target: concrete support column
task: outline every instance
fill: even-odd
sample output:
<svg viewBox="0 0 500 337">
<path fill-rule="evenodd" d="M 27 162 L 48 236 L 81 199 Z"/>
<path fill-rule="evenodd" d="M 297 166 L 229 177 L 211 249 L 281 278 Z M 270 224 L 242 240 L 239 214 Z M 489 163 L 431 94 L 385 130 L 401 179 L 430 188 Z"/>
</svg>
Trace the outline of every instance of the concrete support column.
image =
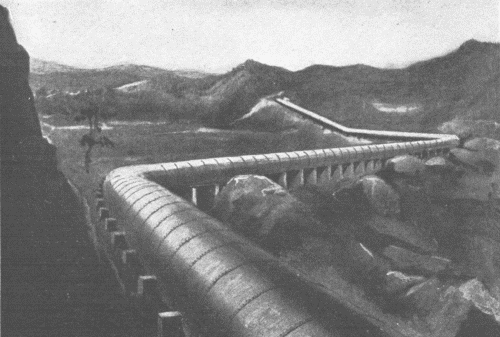
<svg viewBox="0 0 500 337">
<path fill-rule="evenodd" d="M 96 201 L 96 210 L 100 210 L 100 209 L 105 207 L 104 199 L 100 198 L 97 198 Z"/>
<path fill-rule="evenodd" d="M 365 162 L 363 161 L 361 161 L 359 162 L 351 164 L 353 165 L 354 176 L 361 176 L 365 174 Z"/>
<path fill-rule="evenodd" d="M 350 163 L 342 165 L 343 169 L 343 177 L 349 178 L 353 178 L 355 177 L 354 168 L 354 163 Z"/>
<path fill-rule="evenodd" d="M 218 185 L 209 185 L 207 186 L 199 186 L 193 189 L 193 198 L 195 197 L 196 204 L 198 208 L 204 211 L 210 210 L 214 206 L 215 197 L 218 192 Z"/>
<path fill-rule="evenodd" d="M 156 276 L 148 275 L 141 275 L 143 276 L 139 276 L 137 286 L 137 295 L 142 298 L 148 299 L 152 299 L 153 298 L 157 295 L 157 281 L 158 283 Z"/>
<path fill-rule="evenodd" d="M 158 314 L 158 337 L 185 337 L 182 320 L 182 314 L 177 311 L 173 311 L 169 312 L 163 312 Z"/>
<path fill-rule="evenodd" d="M 342 165 L 338 165 L 333 169 L 333 167 L 330 169 L 333 170 L 332 175 L 331 176 L 332 180 L 336 182 L 342 180 L 344 176 L 343 173 L 343 169 Z"/>
<path fill-rule="evenodd" d="M 317 183 L 317 169 L 315 168 L 311 168 L 313 169 L 305 169 L 304 172 L 305 184 L 310 185 L 316 185 Z"/>
<path fill-rule="evenodd" d="M 317 170 L 317 179 L 319 184 L 323 184 L 328 182 L 331 178 L 331 166 L 327 166 L 325 167 L 318 167 Z"/>
<path fill-rule="evenodd" d="M 126 249 L 128 250 L 123 250 L 121 256 L 121 261 L 122 265 L 130 267 L 133 267 L 138 263 L 138 259 L 136 250 L 132 249 Z"/>
<path fill-rule="evenodd" d="M 124 250 L 128 248 L 128 246 L 125 237 L 125 232 L 112 232 L 111 235 L 111 246 L 113 250 L 115 250 L 119 249 Z"/>
<path fill-rule="evenodd" d="M 198 191 L 196 187 L 192 187 L 194 188 L 191 188 L 191 196 L 190 194 L 191 199 L 190 201 L 195 205 L 199 204 L 198 203 L 198 198 L 197 193 Z"/>
<path fill-rule="evenodd" d="M 299 170 L 287 171 L 287 184 L 290 190 L 291 189 L 296 188 L 304 185 L 304 170 Z"/>
<path fill-rule="evenodd" d="M 99 217 L 101 221 L 104 220 L 109 217 L 109 209 L 102 207 L 99 210 Z"/>
<path fill-rule="evenodd" d="M 284 188 L 286 189 L 288 187 L 287 180 L 287 172 L 283 172 L 279 174 L 278 183 L 280 185 Z"/>
<path fill-rule="evenodd" d="M 106 219 L 105 220 L 105 227 L 107 232 L 114 232 L 118 230 L 117 222 L 116 219 L 112 218 L 108 218 Z"/>
<path fill-rule="evenodd" d="M 132 249 L 128 249 L 121 251 L 120 262 L 120 278 L 123 284 L 125 293 L 128 294 L 133 294 L 137 292 L 137 282 L 138 275 L 140 275 L 142 271 L 138 256 L 136 251 Z"/>
<path fill-rule="evenodd" d="M 365 169 L 366 173 L 368 173 L 369 174 L 374 172 L 375 170 L 375 164 L 374 160 L 370 160 L 366 162 L 366 166 Z"/>
</svg>

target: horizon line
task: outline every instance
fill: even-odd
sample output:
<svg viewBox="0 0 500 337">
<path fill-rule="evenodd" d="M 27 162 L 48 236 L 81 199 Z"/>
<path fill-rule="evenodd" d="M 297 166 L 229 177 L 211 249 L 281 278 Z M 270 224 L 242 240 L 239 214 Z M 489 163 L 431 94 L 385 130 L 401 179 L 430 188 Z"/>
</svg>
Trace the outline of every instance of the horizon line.
<svg viewBox="0 0 500 337">
<path fill-rule="evenodd" d="M 269 66 L 275 67 L 279 67 L 291 72 L 297 72 L 308 68 L 314 66 L 344 67 L 355 66 L 364 66 L 382 70 L 401 69 L 405 69 L 411 66 L 419 63 L 446 56 L 459 50 L 464 44 L 474 41 L 483 44 L 495 44 L 500 46 L 500 41 L 485 41 L 472 38 L 464 41 L 454 48 L 430 58 L 420 60 L 398 65 L 381 67 L 371 65 L 362 63 L 356 63 L 339 65 L 327 64 L 313 64 L 297 70 L 291 70 L 285 67 L 278 65 L 264 63 L 250 58 L 229 67 L 221 67 L 220 70 L 214 70 L 210 71 L 196 68 L 169 68 L 165 66 L 161 66 L 142 63 L 135 63 L 131 61 L 120 63 L 111 63 L 107 65 L 97 66 L 90 66 L 74 64 L 63 63 L 59 61 L 44 59 L 30 54 L 30 60 L 35 59 L 44 62 L 51 63 L 75 69 L 76 70 L 100 70 L 122 66 L 144 66 L 169 71 L 191 71 L 217 75 L 227 73 L 249 61 L 252 61 Z"/>
</svg>

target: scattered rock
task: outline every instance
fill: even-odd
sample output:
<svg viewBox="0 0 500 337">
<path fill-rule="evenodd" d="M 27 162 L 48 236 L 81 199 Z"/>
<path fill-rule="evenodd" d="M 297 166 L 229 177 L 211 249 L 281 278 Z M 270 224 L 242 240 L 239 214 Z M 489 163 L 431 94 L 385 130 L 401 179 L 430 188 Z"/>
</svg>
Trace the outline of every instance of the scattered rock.
<svg viewBox="0 0 500 337">
<path fill-rule="evenodd" d="M 414 156 L 408 155 L 401 155 L 403 156 L 398 156 L 388 160 L 386 164 L 386 169 L 391 170 L 397 173 L 409 176 L 415 176 L 424 171 L 425 170 L 425 166 L 424 162 L 420 159 Z"/>
<path fill-rule="evenodd" d="M 492 297 L 490 293 L 486 290 L 481 282 L 477 279 L 473 279 L 465 283 L 458 288 L 463 293 L 463 297 L 471 301 L 477 309 L 488 315 L 492 315 L 499 324 L 500 322 L 500 304 L 499 300 Z"/>
<path fill-rule="evenodd" d="M 385 276 L 385 280 L 384 289 L 387 294 L 395 294 L 405 290 L 412 286 L 423 282 L 427 279 L 422 276 L 417 276 L 407 275 L 401 272 L 397 271 L 388 271 Z"/>
<path fill-rule="evenodd" d="M 400 247 L 391 245 L 384 249 L 383 255 L 392 261 L 398 269 L 406 270 L 411 269 L 409 270 L 415 269 L 427 275 L 431 275 L 436 274 L 446 269 L 450 265 L 451 261 L 443 257 L 426 255 L 422 255 Z"/>
<path fill-rule="evenodd" d="M 436 278 L 431 278 L 423 283 L 413 286 L 402 299 L 405 302 L 410 313 L 417 314 L 420 319 L 424 322 L 425 326 L 430 332 L 427 336 L 444 337 L 455 337 L 460 328 L 462 322 L 466 319 L 471 306 L 471 301 L 463 297 L 462 293 L 457 287 L 443 283 Z"/>
<path fill-rule="evenodd" d="M 437 156 L 429 159 L 425 162 L 425 167 L 426 171 L 430 170 L 434 172 L 441 173 L 447 173 L 452 172 L 456 170 L 456 166 L 452 163 L 446 158 L 441 156 Z"/>
<path fill-rule="evenodd" d="M 410 222 L 406 221 L 402 221 L 395 218 L 387 217 L 383 217 L 375 213 L 373 216 L 365 220 L 365 224 L 379 235 L 389 237 L 395 241 L 404 243 L 409 246 L 414 248 L 418 251 L 427 252 L 435 252 L 438 247 L 437 241 L 424 233 L 416 226 Z"/>
<path fill-rule="evenodd" d="M 459 262 L 464 263 L 465 269 L 465 273 L 475 277 L 485 285 L 492 295 L 500 301 L 500 243 L 489 237 L 477 236 L 472 236 L 466 235 L 464 239 L 465 248 L 464 246 L 465 253 L 464 260 Z"/>
<path fill-rule="evenodd" d="M 447 166 L 448 166 L 447 163 L 446 159 L 440 156 L 436 156 L 438 157 L 433 157 L 429 159 L 425 162 L 426 167 L 432 167 L 443 168 Z"/>
<path fill-rule="evenodd" d="M 434 306 L 439 300 L 440 295 L 445 287 L 445 285 L 435 277 L 412 287 L 404 296 L 403 301 L 409 302 L 412 309 L 419 313 L 420 316 L 427 316 L 432 310 Z"/>
<path fill-rule="evenodd" d="M 382 179 L 380 177 L 372 175 L 362 177 L 359 181 L 362 187 L 364 194 L 367 198 L 371 206 L 378 214 L 390 216 L 394 216 L 400 214 L 400 200 L 399 196 L 393 188 Z"/>
</svg>

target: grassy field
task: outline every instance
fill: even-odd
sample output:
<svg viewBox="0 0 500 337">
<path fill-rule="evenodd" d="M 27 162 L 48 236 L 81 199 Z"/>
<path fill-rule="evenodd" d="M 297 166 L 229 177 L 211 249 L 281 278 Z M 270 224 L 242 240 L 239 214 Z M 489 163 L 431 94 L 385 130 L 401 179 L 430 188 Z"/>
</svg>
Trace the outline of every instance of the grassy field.
<svg viewBox="0 0 500 337">
<path fill-rule="evenodd" d="M 264 132 L 255 132 L 244 130 L 228 130 L 207 128 L 200 124 L 186 121 L 175 123 L 127 122 L 108 122 L 104 125 L 102 133 L 116 144 L 114 148 L 106 148 L 94 147 L 92 154 L 92 161 L 89 174 L 85 171 L 84 158 L 86 148 L 79 146 L 79 139 L 88 131 L 88 127 L 84 125 L 61 126 L 55 127 L 49 124 L 51 120 L 42 118 L 42 128 L 44 133 L 57 148 L 59 166 L 68 179 L 69 178 L 92 203 L 92 191 L 96 186 L 98 179 L 104 177 L 112 170 L 118 167 L 132 165 L 167 162 L 247 154 L 268 153 L 282 151 L 302 150 L 325 147 L 346 146 L 345 142 L 340 143 L 336 138 L 308 134 L 302 130 L 294 130 L 280 133 Z"/>
</svg>

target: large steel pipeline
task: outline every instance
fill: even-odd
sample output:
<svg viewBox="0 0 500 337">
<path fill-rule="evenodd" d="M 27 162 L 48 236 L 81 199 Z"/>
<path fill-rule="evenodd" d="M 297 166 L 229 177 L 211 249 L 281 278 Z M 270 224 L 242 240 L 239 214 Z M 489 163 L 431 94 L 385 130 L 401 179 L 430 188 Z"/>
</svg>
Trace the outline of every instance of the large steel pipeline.
<svg viewBox="0 0 500 337">
<path fill-rule="evenodd" d="M 123 228 L 128 245 L 136 250 L 145 269 L 158 278 L 161 295 L 164 301 L 184 312 L 196 323 L 203 336 L 313 336 L 384 335 L 380 325 L 374 324 L 316 291 L 314 287 L 287 266 L 283 266 L 272 256 L 230 230 L 224 225 L 195 206 L 202 196 L 195 197 L 195 190 L 215 186 L 214 193 L 235 175 L 248 174 L 274 175 L 295 170 L 315 169 L 356 162 L 383 160 L 402 154 L 422 154 L 429 151 L 446 151 L 458 144 L 458 137 L 450 135 L 437 135 L 429 140 L 419 134 L 401 133 L 394 138 L 407 137 L 405 142 L 269 154 L 206 159 L 163 164 L 143 165 L 118 168 L 108 175 L 103 185 L 105 199 L 111 214 Z M 389 140 L 393 137 L 386 134 L 382 136 Z M 381 135 L 379 131 L 369 131 Z"/>
</svg>

